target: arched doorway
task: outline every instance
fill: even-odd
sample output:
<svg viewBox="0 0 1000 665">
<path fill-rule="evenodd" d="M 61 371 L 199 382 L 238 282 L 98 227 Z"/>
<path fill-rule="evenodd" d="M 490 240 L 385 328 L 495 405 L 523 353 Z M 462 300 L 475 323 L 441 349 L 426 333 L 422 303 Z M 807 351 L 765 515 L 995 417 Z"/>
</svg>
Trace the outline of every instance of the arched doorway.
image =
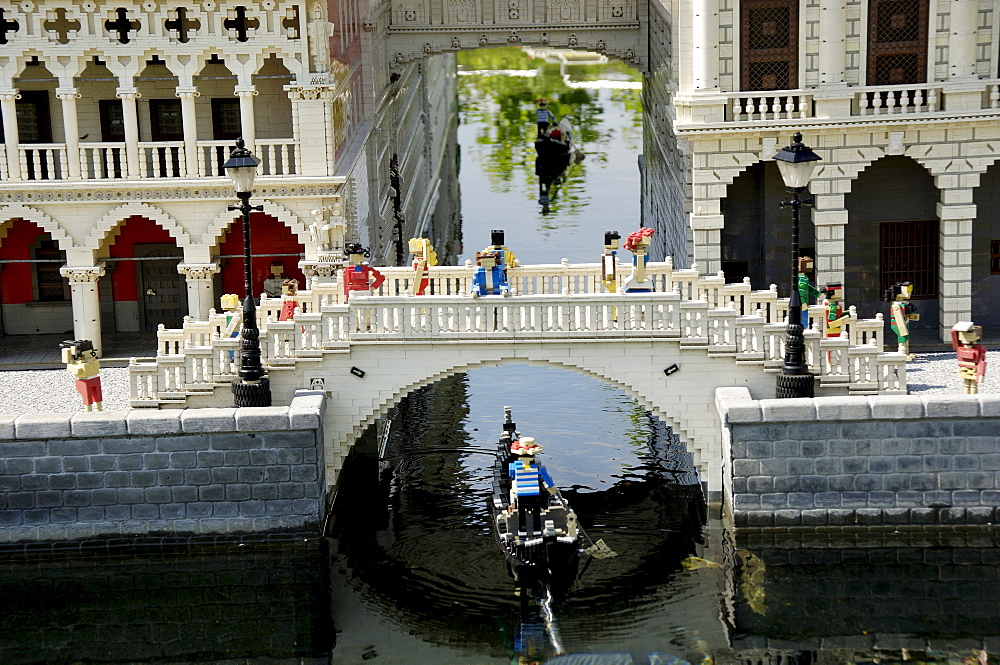
<svg viewBox="0 0 1000 665">
<path fill-rule="evenodd" d="M 890 156 L 878 160 L 862 172 L 845 198 L 845 205 L 849 214 L 844 243 L 845 304 L 857 306 L 859 317 L 870 318 L 879 312 L 888 313 L 888 305 L 884 301 L 884 292 L 896 282 L 909 281 L 914 284 L 913 299 L 921 318 L 914 330 L 932 331 L 935 336 L 939 322 L 938 303 L 939 220 L 936 213 L 940 196 L 932 176 L 914 160 L 903 156 Z"/>
<path fill-rule="evenodd" d="M 981 177 L 979 186 L 974 190 L 973 201 L 976 207 L 976 218 L 973 223 L 971 312 L 972 320 L 983 327 L 988 336 L 991 329 L 995 334 L 996 325 L 1000 325 L 1000 254 L 1000 162 L 994 162 Z"/>
</svg>

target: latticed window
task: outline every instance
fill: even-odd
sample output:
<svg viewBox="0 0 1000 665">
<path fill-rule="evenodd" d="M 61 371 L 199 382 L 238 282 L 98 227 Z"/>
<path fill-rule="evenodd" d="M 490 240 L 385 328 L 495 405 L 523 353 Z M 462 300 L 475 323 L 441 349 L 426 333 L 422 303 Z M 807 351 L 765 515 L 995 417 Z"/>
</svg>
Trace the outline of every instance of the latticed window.
<svg viewBox="0 0 1000 665">
<path fill-rule="evenodd" d="M 913 298 L 936 298 L 938 270 L 938 220 L 922 220 L 924 221 L 884 222 L 880 224 L 880 246 L 881 290 L 883 294 L 894 284 L 906 281 L 913 283 Z"/>
<path fill-rule="evenodd" d="M 1000 274 L 1000 240 L 990 240 L 990 275 L 996 275 Z"/>
<path fill-rule="evenodd" d="M 922 83 L 926 81 L 926 69 L 928 21 L 928 0 L 869 0 L 868 85 L 888 85 Z"/>
<path fill-rule="evenodd" d="M 744 0 L 741 5 L 741 89 L 750 91 L 765 90 L 784 90 L 797 88 L 798 60 L 798 0 Z"/>
<path fill-rule="evenodd" d="M 38 262 L 34 264 L 38 291 L 38 301 L 42 302 L 65 301 L 65 280 L 60 273 L 60 269 L 65 261 L 65 253 L 59 249 L 55 241 L 50 239 L 41 241 L 39 247 L 34 250 L 34 257 Z"/>
</svg>

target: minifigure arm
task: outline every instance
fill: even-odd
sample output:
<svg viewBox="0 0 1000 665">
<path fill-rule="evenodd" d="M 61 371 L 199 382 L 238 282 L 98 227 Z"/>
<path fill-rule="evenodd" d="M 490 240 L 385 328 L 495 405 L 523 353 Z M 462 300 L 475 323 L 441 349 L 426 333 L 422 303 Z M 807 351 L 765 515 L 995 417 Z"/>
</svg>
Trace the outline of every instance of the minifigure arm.
<svg viewBox="0 0 1000 665">
<path fill-rule="evenodd" d="M 539 464 L 539 474 L 542 481 L 545 487 L 553 490 L 555 489 L 553 480 L 545 467 Z"/>
<path fill-rule="evenodd" d="M 904 337 L 908 335 L 907 318 L 903 313 L 903 307 L 898 302 L 894 302 L 891 307 L 893 319 L 896 322 L 898 333 Z"/>
<path fill-rule="evenodd" d="M 374 280 L 371 284 L 371 289 L 377 289 L 383 284 L 385 280 L 385 276 L 376 269 L 371 267 L 371 273 L 374 279 Z"/>
</svg>

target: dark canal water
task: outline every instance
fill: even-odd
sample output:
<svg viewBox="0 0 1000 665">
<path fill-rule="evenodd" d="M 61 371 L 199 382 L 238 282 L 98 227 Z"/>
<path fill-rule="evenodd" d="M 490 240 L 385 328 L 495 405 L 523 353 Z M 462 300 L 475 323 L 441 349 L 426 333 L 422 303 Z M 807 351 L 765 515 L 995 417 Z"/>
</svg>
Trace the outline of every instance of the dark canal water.
<svg viewBox="0 0 1000 665">
<path fill-rule="evenodd" d="M 825 532 L 732 537 L 720 520 L 706 514 L 690 457 L 673 435 L 622 392 L 587 376 L 555 368 L 512 364 L 474 368 L 411 394 L 381 427 L 368 430 L 347 462 L 328 538 L 313 542 L 233 545 L 114 555 L 19 555 L 0 560 L 0 663 L 386 663 L 497 664 L 541 662 L 556 655 L 555 642 L 574 654 L 610 653 L 664 654 L 647 662 L 671 662 L 667 653 L 694 663 L 794 663 L 995 662 L 1000 649 L 1000 551 L 994 530 Z M 489 242 L 489 229 L 500 228 L 523 263 L 597 260 L 606 228 L 627 232 L 637 227 L 641 114 L 638 91 L 621 85 L 629 72 L 611 66 L 561 67 L 491 51 L 471 54 L 460 82 L 462 170 L 463 260 Z M 619 556 L 607 559 L 583 558 L 579 567 L 549 584 L 550 600 L 540 604 L 540 588 L 518 589 L 489 530 L 490 454 L 501 427 L 503 405 L 511 405 L 520 430 L 544 445 L 542 459 L 576 510 L 591 539 L 603 539 Z M 571 112 L 588 157 L 574 168 L 545 215 L 538 204 L 531 146 L 533 99 L 551 98 L 558 114 Z M 532 69 L 534 75 L 470 74 L 471 70 Z"/>
</svg>

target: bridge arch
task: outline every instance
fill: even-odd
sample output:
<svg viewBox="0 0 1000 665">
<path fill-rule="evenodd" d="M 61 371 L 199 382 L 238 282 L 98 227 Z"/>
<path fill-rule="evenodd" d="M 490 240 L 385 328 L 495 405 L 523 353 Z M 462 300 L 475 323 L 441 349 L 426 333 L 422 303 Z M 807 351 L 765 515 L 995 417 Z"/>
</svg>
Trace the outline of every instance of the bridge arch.
<svg viewBox="0 0 1000 665">
<path fill-rule="evenodd" d="M 703 348 L 685 348 L 672 340 L 607 338 L 601 339 L 488 339 L 486 334 L 475 340 L 429 340 L 425 342 L 354 342 L 343 352 L 327 355 L 322 363 L 302 364 L 269 373 L 274 395 L 312 385 L 320 378 L 331 395 L 324 416 L 327 480 L 334 485 L 348 453 L 365 428 L 409 392 L 450 375 L 487 364 L 517 362 L 567 368 L 599 379 L 624 391 L 671 428 L 682 439 L 710 492 L 721 491 L 722 455 L 721 432 L 715 402 L 716 387 L 746 387 L 757 398 L 774 396 L 774 377 L 749 364 L 737 364 L 732 357 L 708 356 Z M 664 370 L 674 364 L 680 369 L 667 376 Z"/>
</svg>

